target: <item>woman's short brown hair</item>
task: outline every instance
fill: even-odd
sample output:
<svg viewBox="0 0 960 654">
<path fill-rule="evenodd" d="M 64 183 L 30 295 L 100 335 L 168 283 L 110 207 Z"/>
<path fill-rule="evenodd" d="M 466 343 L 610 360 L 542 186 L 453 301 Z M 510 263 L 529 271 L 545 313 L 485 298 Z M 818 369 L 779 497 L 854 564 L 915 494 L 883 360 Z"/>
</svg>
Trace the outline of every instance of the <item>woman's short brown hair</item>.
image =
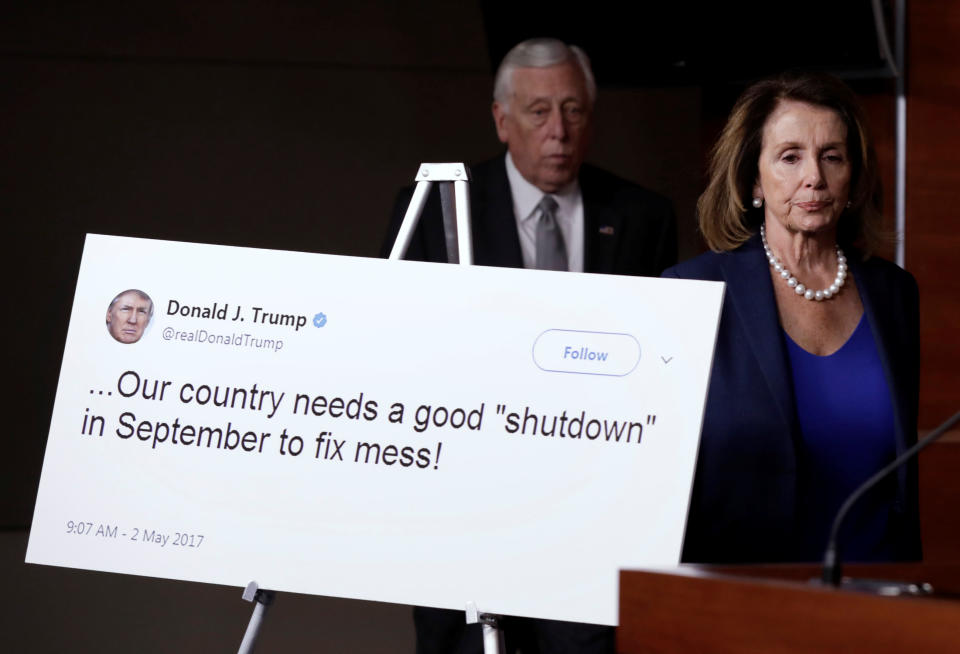
<svg viewBox="0 0 960 654">
<path fill-rule="evenodd" d="M 740 96 L 711 154 L 708 186 L 697 202 L 700 230 L 708 246 L 715 251 L 730 251 L 742 244 L 758 229 L 764 215 L 763 210 L 753 208 L 750 201 L 758 176 L 758 167 L 764 124 L 782 100 L 792 100 L 835 110 L 847 128 L 847 148 L 851 163 L 850 207 L 842 214 L 838 227 L 838 240 L 842 246 L 858 245 L 867 253 L 874 251 L 883 239 L 880 229 L 880 209 L 882 198 L 875 153 L 868 134 L 863 110 L 852 90 L 837 78 L 827 74 L 790 72 L 755 83 Z"/>
</svg>

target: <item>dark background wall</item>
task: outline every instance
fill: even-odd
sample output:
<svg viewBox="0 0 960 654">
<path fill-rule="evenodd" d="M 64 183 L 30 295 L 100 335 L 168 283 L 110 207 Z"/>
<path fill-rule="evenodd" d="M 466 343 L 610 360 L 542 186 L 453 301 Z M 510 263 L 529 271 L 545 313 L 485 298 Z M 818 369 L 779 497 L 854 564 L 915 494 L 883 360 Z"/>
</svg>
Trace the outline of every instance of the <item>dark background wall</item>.
<svg viewBox="0 0 960 654">
<path fill-rule="evenodd" d="M 397 189 L 411 183 L 421 161 L 480 161 L 501 152 L 490 117 L 492 74 L 480 4 L 360 2 L 337 10 L 320 3 L 285 2 L 33 3 L 22 5 L 0 24 L 0 77 L 3 81 L 0 211 L 11 233 L 8 276 L 28 283 L 16 284 L 11 306 L 30 307 L 31 320 L 13 325 L 17 343 L 10 366 L 25 377 L 29 410 L 17 411 L 17 431 L 32 437 L 14 439 L 18 455 L 7 479 L 16 479 L 15 493 L 3 493 L 0 519 L 7 524 L 29 524 L 33 494 L 22 490 L 36 484 L 85 233 L 96 233 L 376 257 Z M 600 93 L 593 160 L 672 198 L 686 222 L 684 251 L 696 252 L 691 216 L 700 179 L 699 88 L 666 89 L 603 88 Z M 689 126 L 672 133 L 664 124 Z"/>
<path fill-rule="evenodd" d="M 4 266 L 8 287 L 6 327 L 8 396 L 0 473 L 0 568 L 14 585 L 1 606 L 0 633 L 13 636 L 13 651 L 229 650 L 237 646 L 250 609 L 236 589 L 32 566 L 22 564 L 83 240 L 87 232 L 365 256 L 377 253 L 397 188 L 411 181 L 420 161 L 480 161 L 501 151 L 488 116 L 493 69 L 506 45 L 522 38 L 550 33 L 585 45 L 593 55 L 600 84 L 596 138 L 590 160 L 672 198 L 680 220 L 682 259 L 701 250 L 693 219 L 706 151 L 739 88 L 755 70 L 726 71 L 701 47 L 680 67 L 675 44 L 706 43 L 709 23 L 683 23 L 686 7 L 651 9 L 651 26 L 628 24 L 604 2 L 572 14 L 563 2 L 547 18 L 513 3 L 506 11 L 497 3 L 363 0 L 350 3 L 278 2 L 38 2 L 6 5 L 0 21 L 0 213 L 8 236 Z M 924 340 L 923 427 L 930 428 L 957 408 L 957 277 L 951 273 L 958 248 L 955 213 L 960 185 L 957 127 L 960 71 L 951 36 L 960 33 L 960 10 L 947 1 L 910 3 L 910 77 L 908 265 L 922 284 Z M 413 651 L 407 607 L 313 597 L 282 596 L 264 631 L 264 651 L 296 651 L 308 647 L 362 651 Z M 893 104 L 890 80 L 858 83 L 874 123 L 892 208 Z M 773 66 L 769 57 L 746 57 Z"/>
</svg>

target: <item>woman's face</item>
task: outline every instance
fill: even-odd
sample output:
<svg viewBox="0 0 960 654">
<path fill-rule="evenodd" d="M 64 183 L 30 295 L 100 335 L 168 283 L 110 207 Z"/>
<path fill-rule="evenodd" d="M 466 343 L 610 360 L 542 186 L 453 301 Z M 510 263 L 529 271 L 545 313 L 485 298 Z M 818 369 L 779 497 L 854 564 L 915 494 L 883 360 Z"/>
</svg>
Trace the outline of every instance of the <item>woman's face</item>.
<svg viewBox="0 0 960 654">
<path fill-rule="evenodd" d="M 847 130 L 839 115 L 832 109 L 791 100 L 783 100 L 770 115 L 763 128 L 758 178 L 754 190 L 754 197 L 763 197 L 768 230 L 772 219 L 792 233 L 801 232 L 811 234 L 834 230 L 848 200 L 851 175 L 851 166 L 847 150 Z"/>
</svg>

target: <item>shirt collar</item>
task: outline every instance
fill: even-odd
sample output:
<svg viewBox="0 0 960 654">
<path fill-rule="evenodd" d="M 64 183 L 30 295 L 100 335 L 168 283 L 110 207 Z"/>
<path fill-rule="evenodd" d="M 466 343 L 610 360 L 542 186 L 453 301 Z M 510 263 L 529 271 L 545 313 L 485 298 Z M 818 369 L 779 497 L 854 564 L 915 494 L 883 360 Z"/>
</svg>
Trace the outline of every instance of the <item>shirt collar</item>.
<svg viewBox="0 0 960 654">
<path fill-rule="evenodd" d="M 525 179 L 516 167 L 508 150 L 506 157 L 506 169 L 508 181 L 512 192 L 514 208 L 519 221 L 527 221 L 534 216 L 538 205 L 545 193 Z M 570 184 L 556 192 L 548 194 L 556 199 L 558 206 L 558 218 L 571 215 L 580 197 L 580 189 L 578 180 L 574 179 Z"/>
</svg>

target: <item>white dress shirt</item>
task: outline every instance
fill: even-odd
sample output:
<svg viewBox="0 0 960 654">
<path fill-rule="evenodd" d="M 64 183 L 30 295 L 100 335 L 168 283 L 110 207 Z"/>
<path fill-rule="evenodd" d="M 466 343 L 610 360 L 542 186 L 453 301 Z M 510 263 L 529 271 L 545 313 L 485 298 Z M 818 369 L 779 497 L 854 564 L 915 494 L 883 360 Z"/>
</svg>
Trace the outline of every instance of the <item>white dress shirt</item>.
<svg viewBox="0 0 960 654">
<path fill-rule="evenodd" d="M 526 180 L 516 167 L 508 151 L 506 158 L 506 169 L 524 264 L 524 268 L 535 268 L 536 256 L 536 226 L 540 211 L 538 206 L 545 193 Z M 574 180 L 571 184 L 557 192 L 549 194 L 557 201 L 556 218 L 564 239 L 567 255 L 569 271 L 582 273 L 584 262 L 584 213 L 582 196 L 578 181 Z"/>
</svg>

